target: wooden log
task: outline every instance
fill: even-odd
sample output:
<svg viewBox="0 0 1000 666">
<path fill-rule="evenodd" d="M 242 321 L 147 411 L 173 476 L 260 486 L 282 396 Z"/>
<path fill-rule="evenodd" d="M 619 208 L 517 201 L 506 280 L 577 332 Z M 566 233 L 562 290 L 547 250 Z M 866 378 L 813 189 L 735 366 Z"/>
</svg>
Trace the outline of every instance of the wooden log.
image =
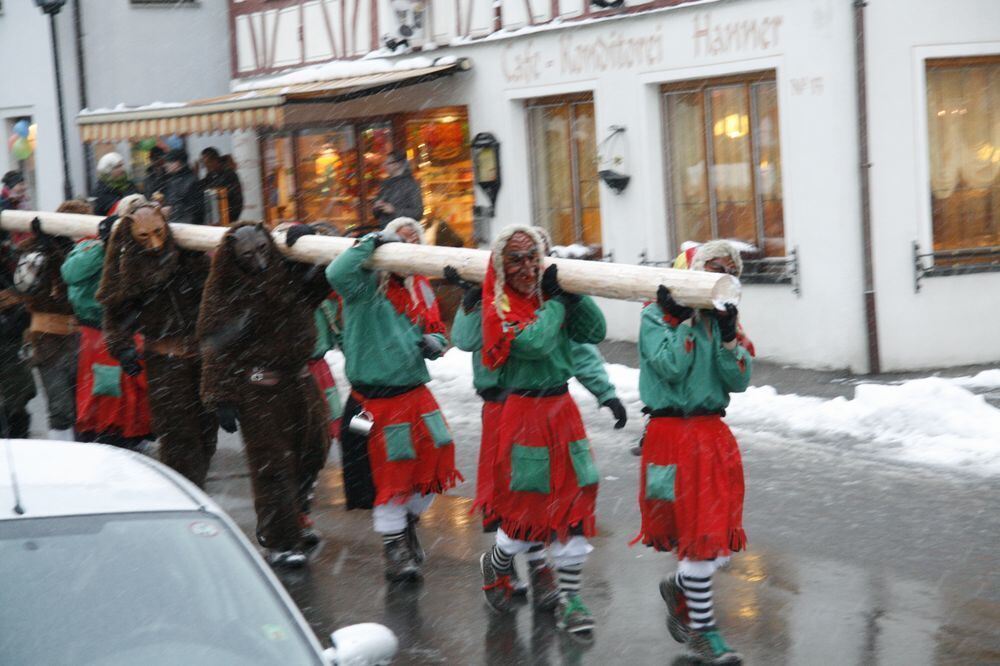
<svg viewBox="0 0 1000 666">
<path fill-rule="evenodd" d="M 655 300 L 658 285 L 665 284 L 679 302 L 697 308 L 711 308 L 724 302 L 739 303 L 741 288 L 739 281 L 728 275 L 687 270 L 569 259 L 546 258 L 545 263 L 558 265 L 560 282 L 567 291 L 613 299 L 645 302 Z M 372 257 L 370 267 L 402 274 L 418 274 L 441 278 L 445 266 L 454 266 L 465 280 L 480 283 L 484 280 L 490 253 L 484 250 L 392 243 L 380 247 Z M 77 238 L 96 235 L 99 216 L 44 212 L 7 210 L 0 214 L 0 228 L 12 231 L 30 231 L 31 220 L 38 216 L 46 233 Z M 330 262 L 354 243 L 355 239 L 314 235 L 301 238 L 292 249 L 284 246 L 282 233 L 275 233 L 279 248 L 290 258 L 300 261 L 321 264 Z M 170 224 L 177 245 L 191 250 L 210 251 L 218 245 L 226 229 L 219 227 L 179 224 Z"/>
</svg>

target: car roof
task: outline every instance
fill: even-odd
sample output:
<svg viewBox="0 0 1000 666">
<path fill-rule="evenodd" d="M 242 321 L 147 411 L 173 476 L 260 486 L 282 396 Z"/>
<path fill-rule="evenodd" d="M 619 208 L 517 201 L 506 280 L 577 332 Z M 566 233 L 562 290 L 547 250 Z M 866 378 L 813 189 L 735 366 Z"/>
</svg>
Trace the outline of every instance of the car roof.
<svg viewBox="0 0 1000 666">
<path fill-rule="evenodd" d="M 43 440 L 0 440 L 0 520 L 92 514 L 196 510 L 213 504 L 201 491 L 152 459 L 130 451 L 105 445 Z M 15 475 L 23 514 L 15 511 L 14 479 Z"/>
</svg>

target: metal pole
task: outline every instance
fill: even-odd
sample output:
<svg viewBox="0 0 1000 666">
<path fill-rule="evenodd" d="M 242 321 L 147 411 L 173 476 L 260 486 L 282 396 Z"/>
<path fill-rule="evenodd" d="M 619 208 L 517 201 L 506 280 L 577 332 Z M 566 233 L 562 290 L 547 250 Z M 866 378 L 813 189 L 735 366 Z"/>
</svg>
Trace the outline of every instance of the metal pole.
<svg viewBox="0 0 1000 666">
<path fill-rule="evenodd" d="M 64 105 L 58 43 L 58 35 L 56 21 L 56 13 L 49 13 L 56 87 L 58 111 L 58 121 L 62 150 L 64 199 L 68 200 L 73 197 L 73 190 L 70 173 L 69 164 L 68 145 L 64 120 Z"/>
<path fill-rule="evenodd" d="M 872 244 L 870 187 L 870 161 L 868 135 L 866 63 L 864 0 L 854 0 L 855 59 L 856 63 L 856 89 L 858 124 L 860 195 L 861 199 L 861 225 L 863 249 L 864 299 L 866 325 L 869 374 L 878 374 L 880 370 L 880 357 L 874 279 L 874 264 Z"/>
<path fill-rule="evenodd" d="M 82 10 L 79 0 L 73 0 L 74 26 L 74 32 L 77 66 L 77 72 L 79 95 L 79 105 L 80 109 L 88 108 L 87 82 L 83 40 L 83 23 Z M 83 149 L 84 175 L 85 179 L 82 191 L 88 194 L 93 182 L 93 172 L 92 161 L 93 153 L 91 144 L 84 142 Z"/>
</svg>

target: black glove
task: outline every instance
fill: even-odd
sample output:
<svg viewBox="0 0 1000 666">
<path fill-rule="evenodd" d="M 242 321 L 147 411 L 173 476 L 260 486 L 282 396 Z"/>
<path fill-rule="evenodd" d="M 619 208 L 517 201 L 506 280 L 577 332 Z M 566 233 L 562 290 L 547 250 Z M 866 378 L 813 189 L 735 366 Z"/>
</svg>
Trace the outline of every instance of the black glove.
<svg viewBox="0 0 1000 666">
<path fill-rule="evenodd" d="M 546 268 L 542 276 L 541 287 L 544 298 L 549 299 L 559 299 L 566 305 L 573 305 L 577 303 L 581 300 L 581 296 L 564 291 L 559 283 L 557 266 L 553 264 Z"/>
<path fill-rule="evenodd" d="M 675 301 L 667 287 L 661 284 L 657 290 L 657 302 L 663 312 L 681 321 L 685 321 L 693 316 L 694 312 L 692 308 L 684 306 Z"/>
<path fill-rule="evenodd" d="M 715 312 L 720 332 L 721 339 L 724 344 L 732 341 L 736 338 L 737 330 L 738 311 L 736 306 L 728 302 L 725 307 L 725 311 L 716 310 Z"/>
<path fill-rule="evenodd" d="M 419 347 L 424 357 L 431 360 L 438 358 L 442 355 L 445 347 L 438 338 L 432 335 L 424 334 L 421 340 L 417 342 L 417 346 Z"/>
<path fill-rule="evenodd" d="M 390 232 L 381 231 L 373 234 L 374 240 L 374 244 L 376 248 L 388 243 L 398 242 L 402 242 L 402 238 L 397 234 Z"/>
<path fill-rule="evenodd" d="M 118 215 L 110 215 L 102 220 L 98 225 L 98 236 L 102 242 L 107 243 L 112 231 L 114 224 L 118 219 Z"/>
<path fill-rule="evenodd" d="M 607 407 L 611 410 L 616 422 L 613 429 L 622 429 L 626 425 L 627 419 L 627 412 L 621 400 L 616 397 L 613 397 L 603 402 L 601 405 Z"/>
<path fill-rule="evenodd" d="M 41 220 L 36 216 L 31 222 L 31 230 L 35 239 L 41 248 L 48 249 L 52 247 L 55 243 L 55 237 L 42 229 Z"/>
<path fill-rule="evenodd" d="M 316 231 L 311 227 L 305 224 L 300 224 L 290 227 L 287 231 L 285 237 L 285 242 L 288 247 L 292 247 L 301 237 L 309 235 L 315 235 Z"/>
<path fill-rule="evenodd" d="M 237 422 L 238 418 L 236 406 L 230 403 L 222 403 L 216 407 L 216 415 L 220 426 L 226 433 L 233 433 L 237 432 L 238 428 Z"/>
<path fill-rule="evenodd" d="M 140 357 L 135 347 L 129 347 L 120 354 L 118 358 L 119 363 L 122 369 L 128 376 L 133 377 L 138 375 L 142 372 L 142 368 L 139 362 Z"/>
<path fill-rule="evenodd" d="M 457 270 L 451 266 L 445 266 L 443 272 L 445 280 L 449 283 L 460 288 L 465 292 L 462 301 L 462 307 L 465 313 L 469 313 L 477 307 L 482 298 L 482 287 L 474 283 L 465 280 L 460 277 Z"/>
</svg>

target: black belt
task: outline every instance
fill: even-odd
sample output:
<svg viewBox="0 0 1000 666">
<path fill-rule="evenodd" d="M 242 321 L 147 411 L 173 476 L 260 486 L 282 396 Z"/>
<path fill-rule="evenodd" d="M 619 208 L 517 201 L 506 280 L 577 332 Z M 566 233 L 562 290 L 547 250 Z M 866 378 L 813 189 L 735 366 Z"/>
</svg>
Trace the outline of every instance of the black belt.
<svg viewBox="0 0 1000 666">
<path fill-rule="evenodd" d="M 404 394 L 423 386 L 423 384 L 418 384 L 414 385 L 404 386 L 398 387 L 394 386 L 352 385 L 352 390 L 367 399 L 375 399 L 396 397 Z"/>
<path fill-rule="evenodd" d="M 559 385 L 561 386 L 539 389 L 511 389 L 508 393 L 522 397 L 533 398 L 551 397 L 566 394 L 568 391 L 568 384 Z"/>
<path fill-rule="evenodd" d="M 647 414 L 652 418 L 683 418 L 707 416 L 714 416 L 725 417 L 725 410 L 712 411 L 708 410 L 696 410 L 686 413 L 679 409 L 673 408 L 649 409 L 645 407 L 642 411 Z"/>
<path fill-rule="evenodd" d="M 478 395 L 486 402 L 491 402 L 495 403 L 504 402 L 507 396 L 507 391 L 500 387 L 493 387 L 477 391 Z"/>
</svg>

